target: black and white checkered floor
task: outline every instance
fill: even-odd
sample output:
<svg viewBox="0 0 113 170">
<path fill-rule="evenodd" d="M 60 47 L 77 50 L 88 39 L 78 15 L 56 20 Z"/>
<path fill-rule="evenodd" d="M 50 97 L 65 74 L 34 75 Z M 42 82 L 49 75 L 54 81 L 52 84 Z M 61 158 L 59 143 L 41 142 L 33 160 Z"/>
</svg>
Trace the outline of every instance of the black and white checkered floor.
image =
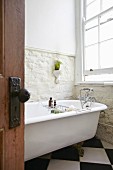
<svg viewBox="0 0 113 170">
<path fill-rule="evenodd" d="M 113 170 L 113 145 L 109 144 L 94 137 L 94 138 L 91 139 L 84 142 L 83 149 L 84 147 L 84 155 L 83 157 L 79 157 L 78 152 L 74 147 L 70 146 L 64 148 L 53 152 L 51 153 L 25 162 L 25 170 Z"/>
</svg>

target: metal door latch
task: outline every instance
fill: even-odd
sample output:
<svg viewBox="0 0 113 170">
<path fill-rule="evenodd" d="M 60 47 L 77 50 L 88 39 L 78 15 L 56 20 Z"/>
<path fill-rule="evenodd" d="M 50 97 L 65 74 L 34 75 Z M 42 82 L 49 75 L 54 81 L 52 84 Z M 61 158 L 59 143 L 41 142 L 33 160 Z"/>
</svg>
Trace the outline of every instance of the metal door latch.
<svg viewBox="0 0 113 170">
<path fill-rule="evenodd" d="M 28 100 L 29 100 L 30 96 L 30 93 L 25 89 L 20 89 L 21 83 L 21 79 L 18 77 L 9 77 L 9 128 L 14 128 L 20 125 L 20 102 L 24 103 L 25 102 Z"/>
</svg>

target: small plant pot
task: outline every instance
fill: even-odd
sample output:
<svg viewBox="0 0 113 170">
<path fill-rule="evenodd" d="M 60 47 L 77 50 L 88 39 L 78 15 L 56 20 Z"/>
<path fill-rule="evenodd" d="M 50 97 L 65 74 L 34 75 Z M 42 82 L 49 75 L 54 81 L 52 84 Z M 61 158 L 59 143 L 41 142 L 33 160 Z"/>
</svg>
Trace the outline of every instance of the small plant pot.
<svg viewBox="0 0 113 170">
<path fill-rule="evenodd" d="M 55 77 L 55 83 L 58 84 L 59 82 L 59 80 L 61 72 L 60 70 L 55 70 L 54 69 L 53 74 Z"/>
</svg>

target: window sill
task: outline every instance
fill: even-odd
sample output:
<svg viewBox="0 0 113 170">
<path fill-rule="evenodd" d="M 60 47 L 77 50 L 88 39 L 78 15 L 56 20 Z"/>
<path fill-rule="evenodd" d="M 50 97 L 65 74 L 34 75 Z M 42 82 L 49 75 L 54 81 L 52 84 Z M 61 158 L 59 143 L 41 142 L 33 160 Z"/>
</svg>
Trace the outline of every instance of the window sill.
<svg viewBox="0 0 113 170">
<path fill-rule="evenodd" d="M 90 85 L 103 86 L 113 86 L 113 82 L 78 82 L 74 85 Z"/>
</svg>

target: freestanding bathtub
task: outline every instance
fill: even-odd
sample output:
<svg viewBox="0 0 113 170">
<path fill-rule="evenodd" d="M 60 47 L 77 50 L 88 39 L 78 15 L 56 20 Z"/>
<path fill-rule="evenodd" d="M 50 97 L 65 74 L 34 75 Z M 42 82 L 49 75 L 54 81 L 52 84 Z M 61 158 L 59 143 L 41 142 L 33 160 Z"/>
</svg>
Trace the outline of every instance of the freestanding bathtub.
<svg viewBox="0 0 113 170">
<path fill-rule="evenodd" d="M 25 104 L 25 161 L 48 153 L 61 148 L 89 139 L 95 136 L 97 128 L 99 118 L 100 110 L 104 110 L 108 107 L 106 105 L 99 103 L 93 103 L 91 107 L 92 108 L 81 109 L 81 105 L 79 100 L 59 100 L 56 105 L 60 105 L 68 107 L 73 106 L 75 107 L 73 111 L 66 112 L 57 114 L 51 114 L 49 109 L 43 105 L 48 105 L 48 101 L 42 103 L 38 102 L 29 102 Z"/>
</svg>

